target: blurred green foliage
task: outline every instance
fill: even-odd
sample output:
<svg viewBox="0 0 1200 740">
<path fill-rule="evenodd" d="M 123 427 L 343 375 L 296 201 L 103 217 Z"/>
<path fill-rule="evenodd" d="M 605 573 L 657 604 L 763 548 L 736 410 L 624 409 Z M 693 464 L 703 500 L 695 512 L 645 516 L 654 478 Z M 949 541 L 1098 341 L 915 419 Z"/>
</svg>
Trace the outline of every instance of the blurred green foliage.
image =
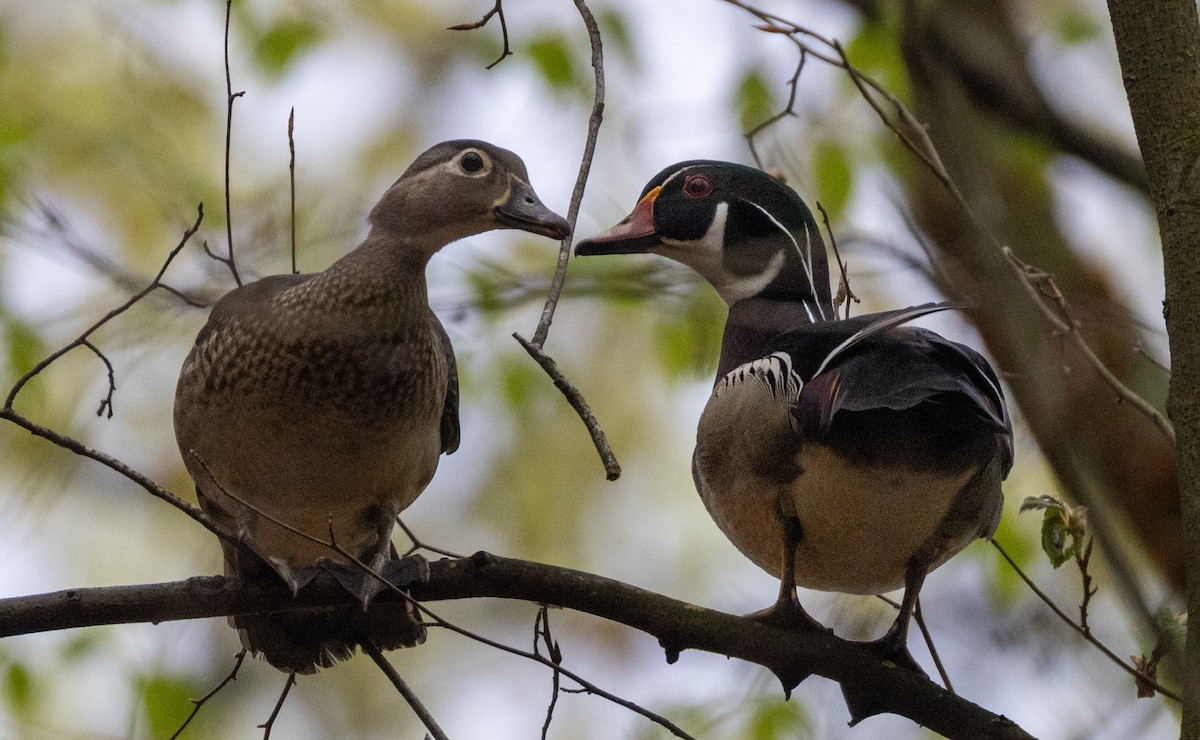
<svg viewBox="0 0 1200 740">
<path fill-rule="evenodd" d="M 743 131 L 747 131 L 763 123 L 773 115 L 778 112 L 775 108 L 775 90 L 773 85 L 769 83 L 764 72 L 759 67 L 751 67 L 743 72 L 734 90 L 731 103 L 737 113 L 740 126 Z"/>
<path fill-rule="evenodd" d="M 527 41 L 523 49 L 548 86 L 556 90 L 586 94 L 586 90 L 581 89 L 578 64 L 575 60 L 575 51 L 567 35 L 562 33 L 541 32 Z"/>
</svg>

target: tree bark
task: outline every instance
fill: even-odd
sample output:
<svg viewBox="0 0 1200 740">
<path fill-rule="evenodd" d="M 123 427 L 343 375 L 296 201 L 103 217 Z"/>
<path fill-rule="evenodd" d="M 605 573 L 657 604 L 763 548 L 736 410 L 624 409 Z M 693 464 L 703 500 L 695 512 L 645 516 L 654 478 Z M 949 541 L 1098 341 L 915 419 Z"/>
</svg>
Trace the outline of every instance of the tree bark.
<svg viewBox="0 0 1200 740">
<path fill-rule="evenodd" d="M 1200 21 L 1195 0 L 1108 0 L 1123 79 L 1149 180 L 1163 247 L 1166 297 L 1165 314 L 1170 346 L 1172 371 L 1167 410 L 1177 430 L 1182 514 L 1185 539 L 1189 620 L 1184 663 L 1184 706 L 1181 738 L 1200 740 L 1200 508 L 1200 250 L 1200 71 Z"/>
<path fill-rule="evenodd" d="M 798 632 L 765 625 L 754 620 L 706 609 L 593 574 L 480 553 L 469 558 L 441 560 L 431 563 L 428 583 L 411 585 L 410 593 L 421 601 L 485 597 L 517 599 L 574 609 L 625 624 L 658 638 L 671 660 L 685 649 L 704 650 L 757 663 L 781 676 L 822 675 L 871 700 L 870 712 L 853 716 L 854 723 L 874 713 L 887 712 L 901 715 L 950 738 L 994 738 L 998 740 L 1023 740 L 1031 737 L 1016 724 L 942 688 L 916 672 L 897 668 L 862 646 L 836 637 L 830 632 Z M 243 586 L 235 579 L 213 576 L 162 584 L 76 589 L 40 595 L 0 599 L 0 637 L 103 624 L 163 621 L 347 604 L 351 597 L 332 579 L 320 578 L 293 599 L 286 587 Z M 386 591 L 376 599 L 385 602 L 398 597 Z"/>
</svg>

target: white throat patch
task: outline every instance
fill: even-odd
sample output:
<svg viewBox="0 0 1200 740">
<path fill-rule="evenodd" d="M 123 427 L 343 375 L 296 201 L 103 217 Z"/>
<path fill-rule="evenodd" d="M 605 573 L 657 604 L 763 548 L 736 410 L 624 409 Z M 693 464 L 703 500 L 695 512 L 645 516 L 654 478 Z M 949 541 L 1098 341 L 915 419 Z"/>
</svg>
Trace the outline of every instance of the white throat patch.
<svg viewBox="0 0 1200 740">
<path fill-rule="evenodd" d="M 704 235 L 698 239 L 687 241 L 662 238 L 663 247 L 658 252 L 693 269 L 709 282 L 727 305 L 732 305 L 738 301 L 757 295 L 779 275 L 784 265 L 786 256 L 782 251 L 774 255 L 765 269 L 757 275 L 735 275 L 726 268 L 724 258 L 724 237 L 729 208 L 728 203 L 722 202 L 717 205 L 712 222 Z"/>
</svg>

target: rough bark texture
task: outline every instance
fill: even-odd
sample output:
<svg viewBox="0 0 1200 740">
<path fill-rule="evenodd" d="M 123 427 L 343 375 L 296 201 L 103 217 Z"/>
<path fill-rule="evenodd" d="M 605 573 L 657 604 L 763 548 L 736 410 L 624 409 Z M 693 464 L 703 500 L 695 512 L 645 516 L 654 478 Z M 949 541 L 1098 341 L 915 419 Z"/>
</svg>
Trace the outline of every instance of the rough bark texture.
<svg viewBox="0 0 1200 740">
<path fill-rule="evenodd" d="M 1185 695 L 1182 738 L 1200 739 L 1200 618 L 1200 499 L 1200 250 L 1200 86 L 1200 23 L 1195 0 L 1108 0 L 1124 83 L 1149 179 L 1164 252 L 1166 312 L 1173 370 L 1167 409 L 1177 431 L 1183 522 L 1186 539 L 1189 621 L 1185 665 Z"/>
<path fill-rule="evenodd" d="M 939 180 L 919 167 L 907 181 L 913 208 L 921 228 L 930 236 L 948 279 L 942 288 L 977 307 L 972 317 L 1005 376 L 1021 412 L 1068 495 L 1092 509 L 1094 524 L 1110 533 L 1128 523 L 1172 584 L 1183 589 L 1183 567 L 1176 466 L 1172 445 L 1151 422 L 1119 398 L 1069 343 L 1051 334 L 1047 322 L 1032 303 L 988 236 L 981 232 Z M 1013 130 L 1009 122 L 979 102 L 988 87 L 961 62 L 965 48 L 992 59 L 1025 83 L 1008 85 L 1016 89 L 1034 85 L 1025 67 L 1025 50 L 1010 20 L 1008 4 L 973 0 L 908 1 L 905 5 L 901 38 L 917 117 L 925 123 L 945 165 L 988 234 L 1011 246 L 1021 259 L 1052 274 L 1071 305 L 1084 337 L 1115 375 L 1144 397 L 1162 400 L 1156 382 L 1134 350 L 1140 341 L 1138 329 L 1117 297 L 1109 276 L 1074 253 L 1056 225 L 1045 167 L 1049 144 Z M 1126 593 L 1138 605 L 1140 586 L 1131 569 L 1116 570 Z M 1101 540 L 1111 561 L 1121 556 L 1120 538 L 1111 536 Z"/>
</svg>

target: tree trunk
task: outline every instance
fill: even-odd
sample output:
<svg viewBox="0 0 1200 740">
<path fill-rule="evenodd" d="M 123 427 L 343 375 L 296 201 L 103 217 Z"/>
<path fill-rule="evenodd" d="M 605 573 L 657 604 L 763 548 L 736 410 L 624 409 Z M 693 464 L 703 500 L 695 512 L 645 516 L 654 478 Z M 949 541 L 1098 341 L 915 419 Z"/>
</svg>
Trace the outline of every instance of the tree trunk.
<svg viewBox="0 0 1200 740">
<path fill-rule="evenodd" d="M 1200 103 L 1200 23 L 1195 0 L 1108 0 L 1124 82 L 1149 180 L 1163 247 L 1166 295 L 1165 312 L 1171 352 L 1172 375 L 1167 410 L 1176 427 L 1186 553 L 1189 621 L 1185 657 L 1185 696 L 1181 737 L 1190 740 L 1200 739 L 1200 618 L 1200 535 L 1200 251 Z"/>
</svg>

